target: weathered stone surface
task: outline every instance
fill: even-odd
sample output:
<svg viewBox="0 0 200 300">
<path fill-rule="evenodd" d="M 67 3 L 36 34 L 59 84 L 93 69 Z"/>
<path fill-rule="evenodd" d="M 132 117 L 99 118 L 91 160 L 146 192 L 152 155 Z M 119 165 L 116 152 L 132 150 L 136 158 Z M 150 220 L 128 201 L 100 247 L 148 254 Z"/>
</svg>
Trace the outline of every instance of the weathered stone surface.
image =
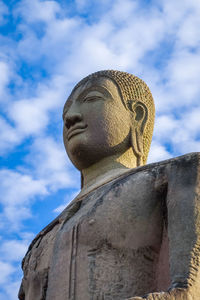
<svg viewBox="0 0 200 300">
<path fill-rule="evenodd" d="M 200 241 L 200 185 L 200 153 L 194 153 L 159 163 L 143 166 L 146 161 L 152 135 L 154 115 L 153 99 L 149 89 L 142 80 L 130 74 L 117 71 L 100 71 L 85 78 L 75 87 L 64 107 L 63 116 L 64 124 L 63 135 L 65 148 L 71 160 L 80 171 L 82 176 L 82 188 L 80 193 L 56 219 L 37 235 L 32 243 L 23 261 L 24 276 L 19 294 L 20 300 L 125 300 L 129 299 L 194 300 L 200 299 L 200 277 L 199 273 Z"/>
<path fill-rule="evenodd" d="M 98 188 L 77 202 L 72 202 L 56 220 L 40 233 L 31 246 L 25 258 L 23 267 L 25 275 L 23 286 L 26 295 L 25 300 L 45 299 L 49 300 L 78 299 L 143 299 L 134 296 L 143 296 L 148 293 L 163 291 L 167 293 L 150 294 L 146 299 L 190 299 L 188 290 L 193 295 L 193 299 L 198 299 L 199 269 L 199 215 L 200 206 L 199 197 L 199 171 L 200 157 L 199 153 L 193 153 L 178 158 L 133 169 L 120 177 Z M 168 293 L 169 284 L 179 287 L 183 286 L 187 290 L 176 288 Z"/>
</svg>

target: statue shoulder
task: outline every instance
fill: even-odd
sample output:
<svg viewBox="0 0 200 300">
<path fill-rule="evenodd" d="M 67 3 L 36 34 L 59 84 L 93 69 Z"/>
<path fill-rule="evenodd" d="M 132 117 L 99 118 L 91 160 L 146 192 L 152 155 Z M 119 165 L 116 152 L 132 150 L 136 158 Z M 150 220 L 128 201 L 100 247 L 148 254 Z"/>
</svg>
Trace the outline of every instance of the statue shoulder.
<svg viewBox="0 0 200 300">
<path fill-rule="evenodd" d="M 178 170 L 189 171 L 189 170 L 192 172 L 198 169 L 200 164 L 200 152 L 194 152 L 190 153 L 177 157 L 164 161 L 159 164 L 164 165 L 168 171 L 175 169 L 173 170 Z"/>
<path fill-rule="evenodd" d="M 173 158 L 168 160 L 169 163 L 172 164 L 179 164 L 183 163 L 181 164 L 188 163 L 186 164 L 190 163 L 193 164 L 195 161 L 198 165 L 200 162 L 200 152 L 191 152 L 193 153 L 188 153 L 184 155 Z"/>
<path fill-rule="evenodd" d="M 159 183 L 160 178 L 164 178 L 164 181 L 168 183 L 166 184 L 173 185 L 175 184 L 181 186 L 182 188 L 186 186 L 193 186 L 197 185 L 197 182 L 199 182 L 199 178 L 200 156 L 200 152 L 192 152 L 194 153 L 189 153 L 181 156 L 169 159 L 164 161 L 149 165 L 152 169 L 156 169 L 157 179 Z"/>
<path fill-rule="evenodd" d="M 173 158 L 162 161 L 157 162 L 148 164 L 138 168 L 139 169 L 143 170 L 147 170 L 151 171 L 155 169 L 169 169 L 172 167 L 176 166 L 183 167 L 183 168 L 187 166 L 187 167 L 192 166 L 196 168 L 197 167 L 200 165 L 200 152 L 194 152 L 190 153 Z"/>
<path fill-rule="evenodd" d="M 133 179 L 132 180 L 143 183 L 147 180 L 148 181 L 155 181 L 157 185 L 161 185 L 165 184 L 178 174 L 184 174 L 185 177 L 196 174 L 199 168 L 200 164 L 200 152 L 189 153 L 184 155 L 158 162 L 148 164 L 129 170 L 126 174 L 121 177 L 129 180 Z"/>
<path fill-rule="evenodd" d="M 22 261 L 22 267 L 24 270 L 24 265 L 26 265 L 26 262 L 29 261 L 31 254 L 32 249 L 38 247 L 43 237 L 45 237 L 47 234 L 48 233 L 54 229 L 57 224 L 58 226 L 59 222 L 60 216 L 59 216 L 56 218 L 44 228 L 38 233 L 29 246 L 27 251 Z"/>
<path fill-rule="evenodd" d="M 27 251 L 23 260 L 22 261 L 22 268 L 23 268 L 26 261 L 29 261 L 29 258 L 33 249 L 34 248 L 38 248 L 41 242 L 44 238 L 50 239 L 54 239 L 56 234 L 60 227 L 64 223 L 73 215 L 74 215 L 79 208 L 81 204 L 81 202 L 75 202 L 74 204 L 73 200 L 56 218 L 43 229 L 38 233 L 31 243 Z"/>
</svg>

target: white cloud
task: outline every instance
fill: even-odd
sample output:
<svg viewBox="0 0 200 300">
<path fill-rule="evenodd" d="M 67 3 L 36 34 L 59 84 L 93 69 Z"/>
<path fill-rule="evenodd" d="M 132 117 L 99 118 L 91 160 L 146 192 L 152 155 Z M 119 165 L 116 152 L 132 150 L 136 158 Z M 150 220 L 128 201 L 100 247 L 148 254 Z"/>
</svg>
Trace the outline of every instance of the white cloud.
<svg viewBox="0 0 200 300">
<path fill-rule="evenodd" d="M 36 0 L 32 2 L 33 1 L 26 0 L 22 0 L 18 6 L 17 12 L 16 13 L 21 15 L 23 16 L 23 20 L 30 23 L 42 21 L 46 23 L 52 22 L 56 17 L 56 14 L 60 12 L 60 8 L 59 4 L 55 1 L 51 0 L 52 1 L 44 1 Z"/>
<path fill-rule="evenodd" d="M 4 286 L 5 290 L 4 298 L 2 298 L 2 300 L 5 299 L 5 298 L 11 300 L 15 300 L 19 297 L 17 297 L 19 289 L 21 282 L 19 281 L 12 281 L 14 282 L 9 282 L 5 287 Z"/>
<path fill-rule="evenodd" d="M 176 51 L 173 56 L 168 66 L 167 70 L 170 76 L 169 87 L 171 87 L 172 92 L 174 92 L 177 99 L 173 106 L 184 105 L 192 104 L 199 101 L 199 94 L 200 92 L 199 81 L 198 79 L 200 75 L 200 51 L 195 53 L 190 52 L 186 50 L 181 51 Z"/>
<path fill-rule="evenodd" d="M 83 76 L 90 72 L 100 69 L 107 68 L 138 68 L 138 59 L 141 59 L 146 52 L 152 49 L 161 41 L 164 36 L 164 25 L 162 17 L 158 10 L 147 11 L 142 15 L 136 2 L 126 1 L 117 1 L 110 10 L 105 12 L 100 19 L 89 25 L 80 18 L 68 18 L 64 16 L 55 18 L 47 23 L 40 38 L 37 35 L 28 25 L 24 26 L 21 31 L 25 33 L 18 47 L 19 53 L 27 58 L 36 60 L 44 56 L 50 63 L 46 62 L 45 67 L 48 69 L 57 66 L 57 71 L 62 72 L 66 77 L 70 76 L 77 77 L 77 75 Z M 22 15 L 24 10 L 20 5 Z M 39 4 L 44 5 L 45 1 Z M 84 61 L 87 60 L 87 65 Z"/>
<path fill-rule="evenodd" d="M 0 284 L 4 284 L 8 282 L 8 280 L 11 275 L 15 270 L 15 269 L 11 264 L 0 261 L 0 271 L 1 269 L 0 276 Z"/>
<path fill-rule="evenodd" d="M 83 28 L 87 27 L 81 20 L 80 18 L 73 18 L 62 16 L 62 10 L 58 3 L 54 1 L 35 1 L 34 4 L 29 1 L 23 1 L 18 9 L 18 14 L 24 17 L 24 23 L 20 25 L 20 29 L 23 35 L 18 43 L 17 48 L 18 53 L 22 58 L 31 63 L 35 63 L 44 64 L 46 69 L 48 70 L 56 67 L 57 71 L 58 65 L 63 63 L 63 59 L 67 59 L 69 53 L 73 52 L 76 44 L 78 44 L 78 39 L 81 34 Z M 38 27 L 30 26 L 29 21 L 33 22 L 41 25 Z"/>
<path fill-rule="evenodd" d="M 21 261 L 25 254 L 28 248 L 28 242 L 30 242 L 31 241 L 17 240 L 11 240 L 5 241 L 4 239 L 4 241 L 0 246 L 0 257 L 5 261 L 10 261 L 8 262 L 15 261 Z"/>
<path fill-rule="evenodd" d="M 18 233 L 20 237 L 20 239 L 21 239 L 28 243 L 34 239 L 35 235 L 34 233 L 30 232 L 20 232 Z"/>
<path fill-rule="evenodd" d="M 21 100 L 15 103 L 14 102 L 12 108 L 10 111 L 10 115 L 11 117 L 15 122 L 17 126 L 19 131 L 25 134 L 32 134 L 36 133 L 42 129 L 47 125 L 48 121 L 47 115 L 45 111 L 41 110 L 40 103 L 39 103 L 34 100 L 30 99 L 28 100 Z"/>
<path fill-rule="evenodd" d="M 195 13 L 194 10 L 184 21 L 177 34 L 178 42 L 185 47 L 195 47 L 198 45 L 199 47 L 200 38 L 199 34 L 200 30 L 200 21 L 199 16 L 196 11 Z"/>
<path fill-rule="evenodd" d="M 1 218 L 1 227 L 5 227 L 9 223 L 9 230 L 7 231 L 18 230 L 21 226 L 22 222 L 26 219 L 31 217 L 30 205 L 30 201 L 34 199 L 34 197 L 47 195 L 47 190 L 44 183 L 40 180 L 35 180 L 30 176 L 22 174 L 18 172 L 9 170 L 8 169 L 4 169 L 0 171 L 0 187 L 1 197 L 0 202 L 3 207 L 3 212 Z"/>
<path fill-rule="evenodd" d="M 166 19 L 166 23 L 169 27 L 170 31 L 174 29 L 174 31 L 175 35 L 177 31 L 182 25 L 188 17 L 188 16 L 192 15 L 199 14 L 199 10 L 200 6 L 199 7 L 199 2 L 195 0 L 189 1 L 191 0 L 184 0 L 180 2 L 178 1 L 169 0 L 167 1 L 163 1 L 162 6 L 163 11 L 163 15 Z"/>
<path fill-rule="evenodd" d="M 154 131 L 156 139 L 160 140 L 162 143 L 165 142 L 169 142 L 171 139 L 175 131 L 177 130 L 178 126 L 178 121 L 172 116 L 174 115 L 161 115 L 156 118 L 155 126 L 155 130 Z"/>
<path fill-rule="evenodd" d="M 47 193 L 47 192 L 42 181 L 35 180 L 29 176 L 27 175 L 21 174 L 18 172 L 11 171 L 11 170 L 4 169 L 0 171 L 0 185 L 1 191 L 4 196 L 5 197 L 1 198 L 1 203 L 6 205 L 10 204 L 11 205 L 18 205 L 27 203 L 31 197 L 36 194 L 39 194 L 43 195 Z"/>
<path fill-rule="evenodd" d="M 44 182 L 47 187 L 52 191 L 54 191 L 60 188 L 75 187 L 79 187 L 79 181 L 77 183 L 78 171 L 74 171 L 65 151 L 63 144 L 57 142 L 53 139 L 49 137 L 42 137 L 36 139 L 34 143 L 31 147 L 30 155 L 26 158 L 29 162 L 34 168 L 35 176 Z"/>
<path fill-rule="evenodd" d="M 148 158 L 148 163 L 151 163 L 160 161 L 165 160 L 171 158 L 171 154 L 166 150 L 164 146 L 154 141 L 152 141 L 152 142 Z"/>
<path fill-rule="evenodd" d="M 0 119 L 3 127 L 1 127 L 3 138 L 0 144 L 0 149 L 6 148 L 6 143 L 10 145 L 14 145 L 22 141 L 28 136 L 33 135 L 41 135 L 46 128 L 48 124 L 51 112 L 54 111 L 54 115 L 56 115 L 58 108 L 60 113 L 60 120 L 62 117 L 62 106 L 66 99 L 66 95 L 69 84 L 68 80 L 64 80 L 63 76 L 58 75 L 54 77 L 47 83 L 41 84 L 39 83 L 35 92 L 35 97 L 31 97 L 26 99 L 21 99 L 17 101 L 12 102 L 7 109 L 7 113 L 11 121 L 14 122 L 15 126 L 14 128 L 9 125 L 4 119 Z"/>
<path fill-rule="evenodd" d="M 196 107 L 195 106 L 192 110 L 185 113 L 183 118 L 182 122 L 185 128 L 189 131 L 190 135 L 191 136 L 200 135 L 200 106 Z"/>
<path fill-rule="evenodd" d="M 0 23 L 1 25 L 6 23 L 6 18 L 8 14 L 9 13 L 8 8 L 3 2 L 0 2 Z"/>
<path fill-rule="evenodd" d="M 4 102 L 8 99 L 6 99 L 6 94 L 7 84 L 9 83 L 10 77 L 10 71 L 9 67 L 7 63 L 3 61 L 0 61 L 0 71 L 1 69 L 0 76 L 0 102 Z"/>
<path fill-rule="evenodd" d="M 11 126 L 5 119 L 0 117 L 0 137 L 1 135 L 0 144 L 0 155 L 3 154 L 15 145 L 16 145 L 21 141 L 21 137 L 19 133 L 16 129 L 16 128 Z"/>
</svg>

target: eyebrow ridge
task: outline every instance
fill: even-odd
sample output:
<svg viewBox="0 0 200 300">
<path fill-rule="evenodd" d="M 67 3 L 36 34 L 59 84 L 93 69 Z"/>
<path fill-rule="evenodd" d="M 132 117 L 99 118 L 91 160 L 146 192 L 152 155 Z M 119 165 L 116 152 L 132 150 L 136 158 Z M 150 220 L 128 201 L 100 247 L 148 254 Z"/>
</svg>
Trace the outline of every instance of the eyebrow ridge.
<svg viewBox="0 0 200 300">
<path fill-rule="evenodd" d="M 78 100 L 88 94 L 93 91 L 97 91 L 102 93 L 106 91 L 107 95 L 105 96 L 110 96 L 113 100 L 114 98 L 111 92 L 104 86 L 93 86 L 88 88 L 87 89 L 80 93 L 76 100 Z M 68 109 L 65 109 L 67 105 L 67 101 L 69 105 L 70 103 L 68 102 L 73 102 L 72 97 L 69 97 L 72 95 L 70 95 L 66 102 L 64 106 L 63 114 L 62 115 L 64 120 L 64 116 L 67 112 L 69 108 L 71 105 L 68 107 Z"/>
</svg>

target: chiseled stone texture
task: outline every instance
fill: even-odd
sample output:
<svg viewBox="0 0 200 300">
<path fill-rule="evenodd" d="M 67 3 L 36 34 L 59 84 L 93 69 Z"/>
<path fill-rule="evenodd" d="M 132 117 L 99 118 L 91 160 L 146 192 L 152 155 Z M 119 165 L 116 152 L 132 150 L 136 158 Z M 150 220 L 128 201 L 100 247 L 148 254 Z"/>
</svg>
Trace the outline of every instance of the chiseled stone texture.
<svg viewBox="0 0 200 300">
<path fill-rule="evenodd" d="M 32 243 L 23 261 L 24 276 L 20 290 L 19 299 L 24 300 L 118 300 L 129 299 L 196 300 L 200 299 L 199 256 L 200 201 L 199 176 L 200 153 L 193 153 L 181 157 L 132 169 L 117 179 L 105 184 L 91 192 L 78 201 L 71 203 L 55 220 L 39 233 Z"/>
</svg>

